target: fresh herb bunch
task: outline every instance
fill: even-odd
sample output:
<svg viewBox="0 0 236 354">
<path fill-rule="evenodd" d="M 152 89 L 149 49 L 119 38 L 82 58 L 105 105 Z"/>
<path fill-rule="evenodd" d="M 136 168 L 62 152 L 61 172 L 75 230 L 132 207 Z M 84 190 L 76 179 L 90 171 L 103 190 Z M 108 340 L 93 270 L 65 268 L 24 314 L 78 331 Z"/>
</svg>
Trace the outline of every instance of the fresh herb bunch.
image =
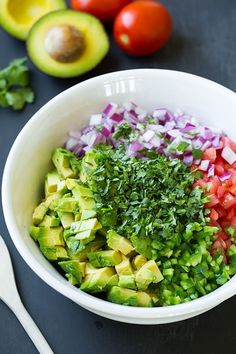
<svg viewBox="0 0 236 354">
<path fill-rule="evenodd" d="M 128 158 L 121 145 L 119 149 L 100 149 L 97 168 L 90 176 L 90 187 L 93 191 L 102 224 L 107 227 L 112 227 L 122 234 L 131 239 L 139 252 L 150 258 L 156 259 L 173 251 L 173 246 L 179 246 L 184 238 L 189 238 L 190 232 L 196 223 L 205 226 L 205 218 L 203 214 L 203 207 L 207 199 L 201 189 L 191 189 L 197 175 L 178 159 L 169 160 L 163 155 L 155 153 L 149 154 L 149 159 Z"/>
<path fill-rule="evenodd" d="M 14 60 L 10 63 L 8 67 L 0 71 L 0 107 L 10 107 L 15 110 L 19 110 L 23 108 L 26 103 L 32 103 L 34 99 L 34 94 L 32 90 L 29 86 L 29 70 L 25 63 L 26 63 L 26 58 L 20 58 Z"/>
</svg>

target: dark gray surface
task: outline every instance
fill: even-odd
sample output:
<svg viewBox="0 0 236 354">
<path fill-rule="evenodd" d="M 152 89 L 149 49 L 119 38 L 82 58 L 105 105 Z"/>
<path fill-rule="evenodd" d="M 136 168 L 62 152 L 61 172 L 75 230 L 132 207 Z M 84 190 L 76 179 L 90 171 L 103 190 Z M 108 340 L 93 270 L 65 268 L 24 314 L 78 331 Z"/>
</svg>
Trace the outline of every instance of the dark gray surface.
<svg viewBox="0 0 236 354">
<path fill-rule="evenodd" d="M 33 273 L 20 256 L 11 241 L 1 213 L 0 218 L 0 232 L 6 241 L 11 253 L 20 294 L 25 305 L 48 340 L 56 354 L 93 354 L 111 353 L 116 354 L 192 354 L 199 353 L 208 354 L 235 353 L 235 332 L 236 296 L 207 313 L 193 319 L 170 325 L 148 326 L 149 327 L 123 324 L 101 318 L 84 310 L 59 294 L 44 283 Z M 0 109 L 0 164 L 1 174 L 10 148 L 17 134 L 34 112 L 56 94 L 76 83 L 103 73 L 124 69 L 148 67 L 165 68 L 190 72 L 216 81 L 236 91 L 236 0 L 167 0 L 163 3 L 168 5 L 174 19 L 174 35 L 166 47 L 158 53 L 148 58 L 139 59 L 126 56 L 112 42 L 111 51 L 101 65 L 87 75 L 71 80 L 60 80 L 48 77 L 37 71 L 31 64 L 32 72 L 32 84 L 37 96 L 35 104 L 29 106 L 22 112 L 16 113 L 6 109 Z M 0 354 L 32 354 L 36 351 L 19 323 L 7 307 L 0 301 Z M 6 65 L 10 59 L 26 55 L 24 44 L 12 38 L 0 29 L 0 66 Z"/>
</svg>

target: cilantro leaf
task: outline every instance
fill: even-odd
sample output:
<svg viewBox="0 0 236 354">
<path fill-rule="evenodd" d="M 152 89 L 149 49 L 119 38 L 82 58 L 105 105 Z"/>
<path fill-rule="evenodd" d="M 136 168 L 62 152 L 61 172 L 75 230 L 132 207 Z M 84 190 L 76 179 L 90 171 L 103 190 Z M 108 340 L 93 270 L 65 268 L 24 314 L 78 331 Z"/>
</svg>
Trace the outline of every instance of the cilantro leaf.
<svg viewBox="0 0 236 354">
<path fill-rule="evenodd" d="M 32 90 L 29 86 L 29 72 L 28 68 L 25 63 L 26 63 L 26 58 L 20 58 L 12 61 L 9 66 L 4 69 L 0 71 L 0 107 L 11 107 L 15 110 L 19 110 L 23 108 L 26 103 L 32 103 L 34 100 L 34 94 Z"/>
</svg>

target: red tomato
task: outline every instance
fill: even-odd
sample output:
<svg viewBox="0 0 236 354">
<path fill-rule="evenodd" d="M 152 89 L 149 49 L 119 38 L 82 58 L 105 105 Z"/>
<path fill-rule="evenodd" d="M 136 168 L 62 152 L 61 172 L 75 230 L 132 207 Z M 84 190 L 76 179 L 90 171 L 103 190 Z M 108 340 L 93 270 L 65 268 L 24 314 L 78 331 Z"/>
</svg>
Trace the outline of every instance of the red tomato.
<svg viewBox="0 0 236 354">
<path fill-rule="evenodd" d="M 217 211 L 213 208 L 211 210 L 210 217 L 213 221 L 217 221 L 219 217 L 219 215 Z"/>
<path fill-rule="evenodd" d="M 219 164 L 215 164 L 215 173 L 219 176 L 221 176 L 224 172 L 225 171 L 223 166 Z"/>
<path fill-rule="evenodd" d="M 72 9 L 79 11 L 90 13 L 98 18 L 102 21 L 107 22 L 112 21 L 123 7 L 128 4 L 132 0 L 71 0 L 71 5 Z"/>
<path fill-rule="evenodd" d="M 235 153 L 236 151 L 236 143 L 235 143 L 230 139 L 227 137 L 223 136 L 221 139 L 222 143 L 223 141 L 223 146 L 229 146 Z"/>
<path fill-rule="evenodd" d="M 218 238 L 220 238 L 225 241 L 226 240 L 230 237 L 222 230 L 217 233 Z"/>
<path fill-rule="evenodd" d="M 236 205 L 236 198 L 230 193 L 226 193 L 222 202 L 223 203 L 221 203 L 224 209 L 228 209 L 235 205 Z"/>
<path fill-rule="evenodd" d="M 217 189 L 217 196 L 219 199 L 223 197 L 225 195 L 226 191 L 226 190 L 223 186 L 219 186 Z"/>
<path fill-rule="evenodd" d="M 229 192 L 235 196 L 236 196 L 236 184 L 232 185 L 229 189 Z"/>
<path fill-rule="evenodd" d="M 206 208 L 211 208 L 217 205 L 218 203 L 219 205 L 219 199 L 214 195 L 213 194 L 210 198 L 210 201 L 207 203 L 205 205 Z"/>
<path fill-rule="evenodd" d="M 163 47 L 171 35 L 172 29 L 172 20 L 168 11 L 164 5 L 151 1 L 136 1 L 124 7 L 116 18 L 114 25 L 114 36 L 117 43 L 124 51 L 131 55 L 142 56 L 148 55 Z"/>
<path fill-rule="evenodd" d="M 210 160 L 211 162 L 215 162 L 216 158 L 216 149 L 214 148 L 210 148 L 206 150 L 203 154 L 202 159 L 205 160 Z"/>
</svg>

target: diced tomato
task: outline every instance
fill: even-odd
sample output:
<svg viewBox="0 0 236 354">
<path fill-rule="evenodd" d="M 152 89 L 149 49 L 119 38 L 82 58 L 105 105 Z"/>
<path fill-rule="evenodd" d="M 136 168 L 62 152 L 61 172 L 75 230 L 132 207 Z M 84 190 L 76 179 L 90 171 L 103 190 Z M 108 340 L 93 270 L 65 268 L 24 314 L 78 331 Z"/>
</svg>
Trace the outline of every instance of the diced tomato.
<svg viewBox="0 0 236 354">
<path fill-rule="evenodd" d="M 230 225 L 234 227 L 235 229 L 236 227 L 236 216 L 234 216 L 230 221 Z"/>
<path fill-rule="evenodd" d="M 213 221 L 212 219 L 209 223 L 208 221 L 208 225 L 211 226 L 218 227 L 220 230 L 221 226 L 218 221 Z"/>
<path fill-rule="evenodd" d="M 235 205 L 236 205 L 236 197 L 234 196 L 230 193 L 226 193 L 222 202 L 223 203 L 221 203 L 224 209 L 228 209 Z"/>
<path fill-rule="evenodd" d="M 211 195 L 213 196 L 210 196 L 210 201 L 207 203 L 205 205 L 206 208 L 211 208 L 218 204 L 219 204 L 219 200 L 215 195 Z"/>
<path fill-rule="evenodd" d="M 202 159 L 205 160 L 211 160 L 209 161 L 214 162 L 216 159 L 216 149 L 214 148 L 210 148 L 206 150 L 203 154 Z"/>
<path fill-rule="evenodd" d="M 221 230 L 217 233 L 217 237 L 225 241 L 226 240 L 230 237 L 222 230 Z"/>
<path fill-rule="evenodd" d="M 219 215 L 217 211 L 213 208 L 211 210 L 210 217 L 213 221 L 217 221 L 219 217 Z"/>
<path fill-rule="evenodd" d="M 233 206 L 231 209 L 227 210 L 226 219 L 230 221 L 235 215 L 235 212 Z"/>
<path fill-rule="evenodd" d="M 225 195 L 226 191 L 226 190 L 223 186 L 219 186 L 217 189 L 217 196 L 219 199 L 223 197 Z"/>
<path fill-rule="evenodd" d="M 232 245 L 232 241 L 228 238 L 229 239 L 225 240 L 226 245 L 227 249 Z"/>
<path fill-rule="evenodd" d="M 226 215 L 226 211 L 220 206 L 217 206 L 215 209 L 217 212 L 219 216 L 219 218 L 224 217 Z"/>
<path fill-rule="evenodd" d="M 219 176 L 221 176 L 224 172 L 225 171 L 223 166 L 219 164 L 215 164 L 215 173 Z"/>
<path fill-rule="evenodd" d="M 227 180 L 222 183 L 222 186 L 227 189 L 228 188 L 230 188 L 231 187 L 233 183 L 232 182 L 232 178 L 231 178 Z"/>
<path fill-rule="evenodd" d="M 221 139 L 221 140 L 223 143 L 224 148 L 225 146 L 229 146 L 235 153 L 236 151 L 236 145 L 232 140 L 227 137 L 223 136 Z"/>
<path fill-rule="evenodd" d="M 217 239 L 213 244 L 211 250 L 212 255 L 214 255 L 219 251 L 223 256 L 224 263 L 227 263 L 227 258 L 225 252 L 225 251 L 227 247 L 224 241 L 220 239 Z M 221 243 L 223 242 L 224 244 Z"/>
</svg>

